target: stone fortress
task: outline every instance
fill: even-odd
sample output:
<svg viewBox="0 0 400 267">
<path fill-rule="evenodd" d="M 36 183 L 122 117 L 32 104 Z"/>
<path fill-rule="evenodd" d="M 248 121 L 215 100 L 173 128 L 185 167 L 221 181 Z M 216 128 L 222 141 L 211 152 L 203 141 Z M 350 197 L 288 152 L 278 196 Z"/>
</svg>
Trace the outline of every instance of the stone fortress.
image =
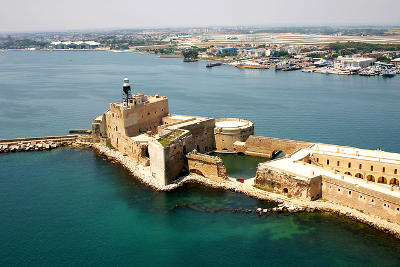
<svg viewBox="0 0 400 267">
<path fill-rule="evenodd" d="M 400 172 L 400 154 L 355 148 L 266 137 L 254 136 L 254 126 L 252 122 L 237 118 L 216 119 L 204 117 L 169 114 L 168 98 L 157 94 L 153 96 L 138 94 L 128 96 L 120 103 L 111 103 L 109 110 L 92 121 L 92 142 L 106 145 L 122 153 L 140 165 L 148 167 L 152 176 L 161 186 L 165 186 L 182 176 L 193 174 L 203 176 L 216 182 L 229 181 L 235 183 L 240 182 L 227 176 L 226 170 L 220 158 L 208 155 L 210 152 L 235 153 L 265 157 L 267 162 L 259 164 L 255 178 L 245 179 L 245 184 L 266 190 L 280 193 L 288 197 L 309 200 L 324 200 L 353 208 L 388 221 L 400 224 L 400 192 L 399 188 Z M 283 153 L 284 157 L 276 158 L 277 155 Z"/>
</svg>

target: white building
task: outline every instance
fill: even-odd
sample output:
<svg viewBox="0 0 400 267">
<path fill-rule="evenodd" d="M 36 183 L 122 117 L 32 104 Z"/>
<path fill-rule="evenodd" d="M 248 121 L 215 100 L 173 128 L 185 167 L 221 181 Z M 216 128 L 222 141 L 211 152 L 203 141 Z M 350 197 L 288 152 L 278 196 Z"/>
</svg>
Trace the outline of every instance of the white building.
<svg viewBox="0 0 400 267">
<path fill-rule="evenodd" d="M 372 65 L 377 60 L 373 58 L 353 57 L 339 57 L 335 60 L 334 65 L 334 67 L 337 68 L 365 68 Z"/>
</svg>

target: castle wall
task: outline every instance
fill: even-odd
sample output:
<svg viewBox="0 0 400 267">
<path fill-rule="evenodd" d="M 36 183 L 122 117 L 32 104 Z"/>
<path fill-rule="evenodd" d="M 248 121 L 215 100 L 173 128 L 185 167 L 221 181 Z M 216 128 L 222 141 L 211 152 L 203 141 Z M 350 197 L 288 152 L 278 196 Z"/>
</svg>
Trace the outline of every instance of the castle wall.
<svg viewBox="0 0 400 267">
<path fill-rule="evenodd" d="M 257 171 L 255 180 L 255 184 L 261 185 L 271 189 L 280 193 L 283 193 L 289 196 L 311 200 L 314 200 L 320 198 L 322 194 L 321 191 L 321 176 L 317 176 L 312 178 L 299 177 L 286 171 L 282 171 L 269 166 L 260 165 Z"/>
<path fill-rule="evenodd" d="M 223 164 L 222 160 L 218 157 L 201 154 L 196 152 L 192 152 L 187 154 L 188 164 L 189 171 L 216 181 L 221 182 L 222 180 L 227 179 L 226 169 Z"/>
<path fill-rule="evenodd" d="M 236 153 L 234 143 L 238 141 L 243 142 L 247 140 L 249 136 L 254 134 L 254 127 L 252 122 L 246 120 L 231 118 L 227 119 L 217 119 L 216 122 L 223 121 L 234 121 L 243 122 L 247 125 L 236 127 L 215 127 L 214 131 L 215 141 L 216 150 L 219 152 Z"/>
<path fill-rule="evenodd" d="M 187 141 L 185 148 L 185 151 L 188 152 L 192 151 L 194 149 L 201 153 L 209 152 L 215 149 L 214 129 L 215 125 L 215 119 L 208 119 L 206 120 L 198 121 L 198 122 L 182 126 L 181 129 L 189 130 L 192 136 L 191 141 Z"/>
<path fill-rule="evenodd" d="M 246 140 L 245 149 L 245 154 L 270 158 L 272 157 L 274 152 L 283 151 L 286 155 L 290 155 L 298 150 L 303 148 L 307 148 L 312 147 L 313 143 L 291 140 L 283 139 L 268 137 L 255 136 L 251 136 Z"/>
<path fill-rule="evenodd" d="M 125 133 L 128 136 L 132 136 L 136 135 L 150 131 L 154 133 L 157 131 L 157 127 L 162 124 L 162 118 L 168 115 L 168 98 L 164 98 L 157 101 L 144 104 L 136 106 L 131 106 L 123 109 L 123 113 Z"/>
<path fill-rule="evenodd" d="M 360 186 L 354 185 L 343 180 L 334 179 L 326 176 L 322 176 L 322 195 L 323 199 L 346 206 L 357 209 L 369 214 L 377 216 L 396 223 L 400 224 L 400 199 L 383 193 Z"/>
<path fill-rule="evenodd" d="M 316 165 L 320 166 L 326 169 L 330 169 L 332 172 L 341 174 L 350 175 L 354 177 L 377 183 L 385 184 L 390 185 L 399 185 L 400 177 L 400 167 L 398 164 L 394 164 L 376 161 L 343 157 L 316 153 L 311 154 L 311 162 Z"/>
<path fill-rule="evenodd" d="M 148 147 L 150 162 L 150 168 L 152 175 L 161 185 L 167 185 L 166 172 L 165 155 L 164 148 L 160 143 L 152 141 L 148 143 Z"/>
</svg>

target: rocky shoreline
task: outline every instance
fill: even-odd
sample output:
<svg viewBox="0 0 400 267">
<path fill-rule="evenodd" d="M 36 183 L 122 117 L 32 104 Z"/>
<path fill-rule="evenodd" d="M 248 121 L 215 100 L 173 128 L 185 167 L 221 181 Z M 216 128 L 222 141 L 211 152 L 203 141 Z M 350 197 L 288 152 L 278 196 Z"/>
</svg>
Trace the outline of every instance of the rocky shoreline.
<svg viewBox="0 0 400 267">
<path fill-rule="evenodd" d="M 191 174 L 187 176 L 181 177 L 170 184 L 165 186 L 158 183 L 151 174 L 150 167 L 140 165 L 120 152 L 109 148 L 100 144 L 93 144 L 92 147 L 99 155 L 103 156 L 112 161 L 118 162 L 128 170 L 138 179 L 143 183 L 158 191 L 171 191 L 181 186 L 186 183 L 198 183 L 207 186 L 220 189 L 233 191 L 239 193 L 261 200 L 273 201 L 279 203 L 277 208 L 267 209 L 258 208 L 253 211 L 248 211 L 261 215 L 273 212 L 287 212 L 291 213 L 300 212 L 310 212 L 323 211 L 330 212 L 348 217 L 352 219 L 369 225 L 375 228 L 390 234 L 400 239 L 400 225 L 379 218 L 345 206 L 321 200 L 313 201 L 289 198 L 283 195 L 262 190 L 250 185 L 228 180 L 220 183 L 214 181 L 198 175 Z"/>
</svg>

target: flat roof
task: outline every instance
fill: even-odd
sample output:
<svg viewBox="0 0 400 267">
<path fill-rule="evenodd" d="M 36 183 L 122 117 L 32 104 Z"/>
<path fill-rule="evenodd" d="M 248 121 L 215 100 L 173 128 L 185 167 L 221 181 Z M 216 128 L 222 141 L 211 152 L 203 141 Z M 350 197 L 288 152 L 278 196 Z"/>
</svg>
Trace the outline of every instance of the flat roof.
<svg viewBox="0 0 400 267">
<path fill-rule="evenodd" d="M 304 163 L 296 162 L 302 159 L 309 154 L 314 151 L 311 149 L 302 149 L 294 154 L 290 157 L 265 162 L 260 164 L 262 166 L 268 166 L 295 174 L 295 178 L 300 180 L 304 180 L 306 178 L 310 178 L 322 175 L 339 180 L 345 181 L 349 183 L 380 192 L 400 199 L 400 191 L 398 190 L 391 191 L 389 185 L 376 184 L 372 183 L 368 183 L 362 179 L 353 177 L 348 175 L 336 174 L 330 171 L 314 165 Z"/>
<path fill-rule="evenodd" d="M 170 115 L 172 116 L 168 116 L 168 118 L 176 120 L 184 120 L 193 119 L 194 117 L 182 115 Z"/>
<path fill-rule="evenodd" d="M 215 127 L 227 128 L 231 128 L 245 126 L 247 125 L 247 123 L 240 121 L 233 121 L 228 120 L 224 121 L 217 121 L 215 125 L 217 126 Z"/>
<path fill-rule="evenodd" d="M 332 145 L 320 144 L 316 144 L 310 149 L 315 150 L 311 153 L 317 153 L 343 157 L 360 159 L 387 163 L 400 164 L 400 154 L 397 153 L 387 152 L 379 150 L 372 150 L 362 149 L 351 147 L 347 147 Z"/>
</svg>

